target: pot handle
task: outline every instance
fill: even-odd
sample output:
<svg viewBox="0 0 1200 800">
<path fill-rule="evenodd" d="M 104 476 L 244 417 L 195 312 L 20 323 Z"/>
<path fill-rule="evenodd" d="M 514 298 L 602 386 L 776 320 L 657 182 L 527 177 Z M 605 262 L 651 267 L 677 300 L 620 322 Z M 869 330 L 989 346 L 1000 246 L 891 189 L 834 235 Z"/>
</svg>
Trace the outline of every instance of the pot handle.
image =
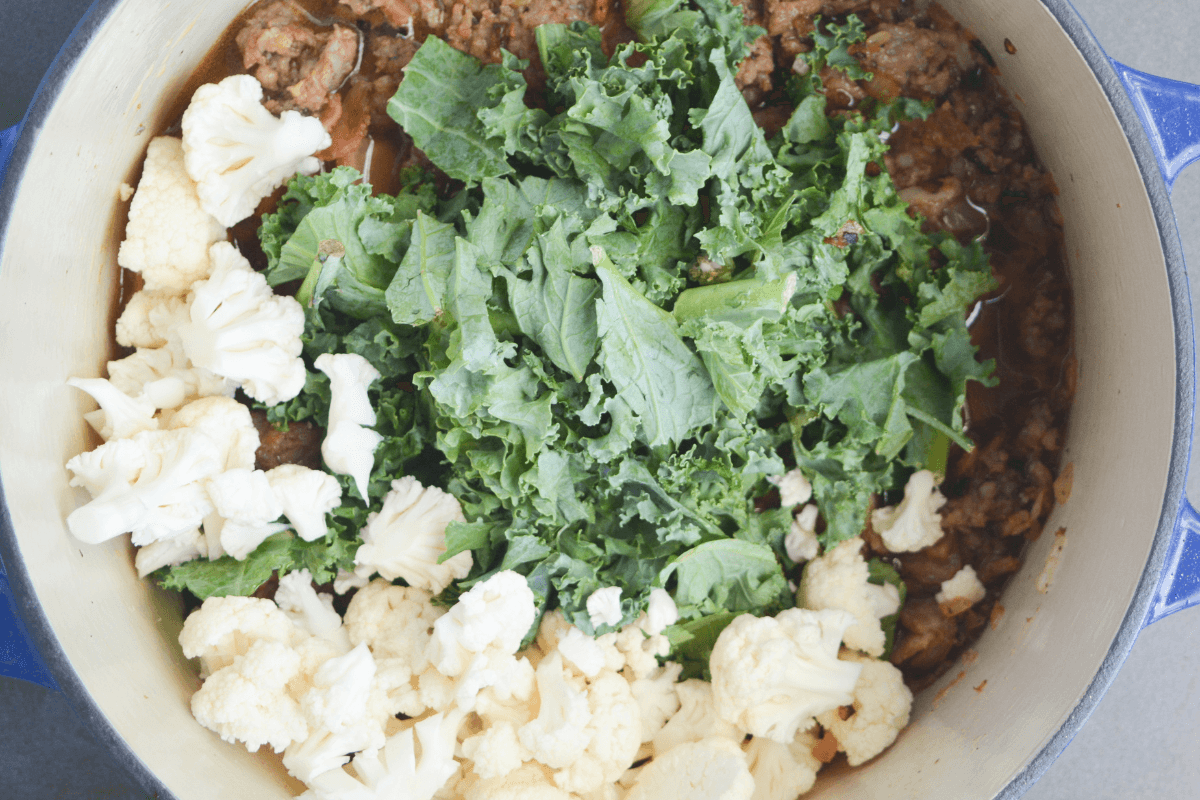
<svg viewBox="0 0 1200 800">
<path fill-rule="evenodd" d="M 32 644 L 21 618 L 17 612 L 17 602 L 12 593 L 2 560 L 0 560 L 0 676 L 23 679 L 53 689 L 58 688 L 36 648 Z M 8 162 L 20 133 L 21 125 L 0 131 L 0 184 L 4 176 Z M 0 527 L 9 528 L 7 515 L 0 503 Z"/>
<path fill-rule="evenodd" d="M 1185 497 L 1181 504 L 1156 591 L 1143 626 L 1148 625 L 1178 611 L 1200 604 L 1200 515 Z"/>
<path fill-rule="evenodd" d="M 1115 60 L 1111 60 L 1148 136 L 1163 177 L 1169 191 L 1182 169 L 1200 157 L 1200 86 L 1148 74 L 1129 67 Z"/>
</svg>

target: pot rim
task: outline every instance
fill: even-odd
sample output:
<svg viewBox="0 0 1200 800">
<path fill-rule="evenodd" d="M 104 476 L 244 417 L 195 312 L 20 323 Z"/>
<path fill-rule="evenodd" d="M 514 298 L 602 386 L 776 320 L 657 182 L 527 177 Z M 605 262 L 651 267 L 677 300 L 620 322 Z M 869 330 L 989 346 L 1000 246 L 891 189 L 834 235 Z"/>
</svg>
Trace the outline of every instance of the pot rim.
<svg viewBox="0 0 1200 800">
<path fill-rule="evenodd" d="M 1139 633 L 1147 623 L 1149 611 L 1159 584 L 1181 504 L 1185 501 L 1185 488 L 1192 439 L 1195 404 L 1195 362 L 1193 317 L 1184 258 L 1168 189 L 1146 131 L 1110 59 L 1069 0 L 1040 0 L 1076 47 L 1101 86 L 1123 130 L 1144 183 L 1156 223 L 1165 262 L 1175 342 L 1176 364 L 1175 420 L 1167 478 L 1157 530 L 1145 568 L 1115 636 L 1097 672 L 1071 713 L 1045 745 L 994 799 L 1013 800 L 1020 798 L 1060 755 L 1094 711 L 1128 655 Z"/>
<path fill-rule="evenodd" d="M 1144 183 L 1157 226 L 1166 268 L 1176 351 L 1175 421 L 1167 481 L 1154 542 L 1134 595 L 1099 670 L 1066 720 L 1030 762 L 995 796 L 995 800 L 1015 800 L 1023 795 L 1057 758 L 1093 712 L 1130 651 L 1145 621 L 1159 581 L 1180 505 L 1183 500 L 1191 442 L 1195 396 L 1193 320 L 1182 248 L 1177 232 L 1169 192 L 1146 133 L 1112 63 L 1069 0 L 1041 0 L 1097 78 L 1124 131 Z M 114 728 L 92 698 L 58 642 L 36 596 L 19 548 L 0 480 L 0 554 L 17 609 L 53 677 L 76 713 L 121 766 L 150 794 L 168 800 L 177 797 L 153 773 Z M 71 35 L 40 84 L 22 124 L 21 135 L 12 152 L 5 180 L 0 186 L 0 250 L 1 254 L 21 174 L 29 161 L 32 144 L 82 55 L 122 0 L 95 0 Z"/>
</svg>

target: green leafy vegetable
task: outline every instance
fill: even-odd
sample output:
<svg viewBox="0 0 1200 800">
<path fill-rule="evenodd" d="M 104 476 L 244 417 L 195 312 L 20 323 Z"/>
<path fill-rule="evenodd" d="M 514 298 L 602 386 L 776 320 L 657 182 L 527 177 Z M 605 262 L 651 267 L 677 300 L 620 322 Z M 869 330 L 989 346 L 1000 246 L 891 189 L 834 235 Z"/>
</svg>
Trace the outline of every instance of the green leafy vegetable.
<svg viewBox="0 0 1200 800">
<path fill-rule="evenodd" d="M 980 245 L 922 233 L 882 166 L 886 132 L 899 120 L 929 113 L 929 105 L 901 99 L 829 117 L 816 75 L 828 65 L 853 78 L 866 76 L 851 53 L 865 30 L 857 17 L 817 27 L 807 75 L 788 84 L 796 109 L 770 141 L 756 124 L 735 80 L 739 63 L 763 31 L 743 25 L 741 8 L 727 0 L 636 0 L 626 18 L 641 39 L 605 57 L 600 30 L 582 23 L 541 26 L 535 35 L 546 77 L 544 109 L 526 107 L 523 64 L 508 54 L 486 66 L 431 36 L 415 55 L 388 110 L 438 168 L 467 187 L 439 198 L 427 176 L 412 172 L 396 197 L 374 196 L 351 170 L 295 180 L 260 232 L 272 282 L 304 281 L 306 360 L 325 352 L 359 352 L 383 374 L 369 394 L 383 438 L 365 499 L 343 475 L 345 503 L 331 515 L 328 541 L 307 546 L 281 534 L 244 561 L 193 562 L 167 570 L 164 582 L 200 593 L 251 591 L 274 570 L 302 564 L 325 577 L 351 564 L 358 532 L 396 479 L 407 474 L 454 494 L 467 519 L 447 527 L 447 557 L 469 549 L 475 566 L 442 600 L 503 569 L 525 575 L 541 609 L 557 608 L 583 631 L 595 632 L 585 601 L 602 586 L 622 588 L 622 625 L 636 620 L 655 586 L 671 591 L 683 618 L 667 634 L 690 675 L 703 674 L 714 639 L 737 613 L 772 614 L 792 604 L 783 545 L 793 510 L 767 507 L 771 478 L 797 466 L 812 484 L 826 547 L 862 533 L 873 493 L 897 489 L 914 469 L 943 466 L 950 441 L 969 448 L 961 417 L 967 384 L 990 381 L 991 364 L 978 362 L 963 318 L 967 307 L 995 285 Z M 274 424 L 328 421 L 329 380 L 312 371 L 299 397 L 266 411 Z M 873 581 L 899 581 L 887 564 L 872 562 Z"/>
</svg>

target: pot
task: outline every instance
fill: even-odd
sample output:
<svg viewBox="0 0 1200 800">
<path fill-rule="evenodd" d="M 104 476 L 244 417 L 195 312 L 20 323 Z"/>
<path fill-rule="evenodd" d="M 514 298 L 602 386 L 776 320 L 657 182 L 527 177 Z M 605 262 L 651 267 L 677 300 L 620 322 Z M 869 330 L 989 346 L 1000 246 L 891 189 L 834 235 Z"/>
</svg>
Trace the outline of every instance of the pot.
<svg viewBox="0 0 1200 800">
<path fill-rule="evenodd" d="M 823 777 L 810 797 L 1018 797 L 1054 759 L 1090 714 L 1144 624 L 1200 601 L 1200 519 L 1183 498 L 1194 403 L 1193 325 L 1185 272 L 1168 193 L 1181 168 L 1200 154 L 1192 120 L 1200 118 L 1200 88 L 1148 76 L 1109 60 L 1064 0 L 944 0 L 943 5 L 970 26 L 997 60 L 1007 87 L 1019 101 L 1042 159 L 1058 180 L 1074 289 L 1080 382 L 1063 461 L 1076 465 L 1072 499 L 1052 515 L 1046 530 L 1066 529 L 1065 537 L 1041 536 L 1002 599 L 1007 612 L 977 644 L 978 660 L 955 669 L 917 700 L 911 725 L 890 750 L 863 769 Z M 193 721 L 187 704 L 200 681 L 174 641 L 183 621 L 176 599 L 137 579 L 129 544 L 123 539 L 85 548 L 67 534 L 63 520 L 87 495 L 68 486 L 64 461 L 95 443 L 82 416 L 90 401 L 63 383 L 68 376 L 103 374 L 120 287 L 115 255 L 122 233 L 117 186 L 134 182 L 146 142 L 162 126 L 179 88 L 244 0 L 177 6 L 143 0 L 98 0 L 45 81 L 18 138 L 8 131 L 0 145 L 0 164 L 12 157 L 0 198 L 0 317 L 7 364 L 0 385 L 0 551 L 17 616 L 10 623 L 33 644 L 0 666 L 0 672 L 59 688 L 146 789 L 163 797 L 291 797 L 297 788 L 271 755 L 225 744 Z M 1038 591 L 1049 561 L 1054 562 L 1052 583 Z"/>
</svg>

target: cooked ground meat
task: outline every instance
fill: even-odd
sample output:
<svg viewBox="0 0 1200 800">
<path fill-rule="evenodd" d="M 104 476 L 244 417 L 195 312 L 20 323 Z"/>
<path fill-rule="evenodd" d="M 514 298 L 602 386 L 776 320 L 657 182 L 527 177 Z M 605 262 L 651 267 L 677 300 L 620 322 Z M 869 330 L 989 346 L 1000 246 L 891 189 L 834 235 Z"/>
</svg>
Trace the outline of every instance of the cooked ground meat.
<svg viewBox="0 0 1200 800">
<path fill-rule="evenodd" d="M 245 69 L 251 69 L 268 95 L 266 106 L 276 113 L 290 108 L 316 113 L 324 109 L 332 92 L 338 89 L 356 65 L 360 38 L 354 28 L 336 24 L 327 29 L 317 27 L 293 0 L 275 0 L 256 9 L 247 20 L 236 38 Z"/>
<path fill-rule="evenodd" d="M 286 431 L 277 428 L 267 420 L 265 411 L 252 410 L 251 415 L 260 438 L 260 444 L 256 454 L 256 469 L 268 470 L 280 465 L 290 463 L 299 464 L 314 469 L 321 469 L 320 447 L 325 432 L 317 426 L 306 422 L 292 422 Z"/>
</svg>

